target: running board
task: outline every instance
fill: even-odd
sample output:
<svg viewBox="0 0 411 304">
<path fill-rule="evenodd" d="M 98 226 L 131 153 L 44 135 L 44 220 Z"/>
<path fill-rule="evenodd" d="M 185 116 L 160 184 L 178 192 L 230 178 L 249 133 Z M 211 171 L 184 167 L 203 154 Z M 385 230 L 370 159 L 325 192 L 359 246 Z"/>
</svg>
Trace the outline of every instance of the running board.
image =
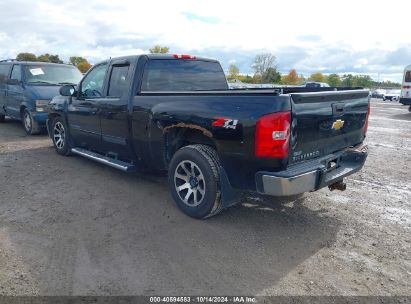
<svg viewBox="0 0 411 304">
<path fill-rule="evenodd" d="M 72 148 L 71 151 L 73 153 L 84 157 L 95 161 L 112 167 L 121 170 L 125 172 L 131 172 L 135 171 L 135 166 L 132 164 L 111 158 L 85 149 L 79 148 Z"/>
</svg>

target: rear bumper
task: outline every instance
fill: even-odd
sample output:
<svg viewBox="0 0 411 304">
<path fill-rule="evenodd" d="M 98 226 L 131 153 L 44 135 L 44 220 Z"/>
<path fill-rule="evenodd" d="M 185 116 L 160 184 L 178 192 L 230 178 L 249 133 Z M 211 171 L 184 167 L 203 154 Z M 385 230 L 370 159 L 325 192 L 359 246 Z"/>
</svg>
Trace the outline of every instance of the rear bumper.
<svg viewBox="0 0 411 304">
<path fill-rule="evenodd" d="M 411 105 L 411 98 L 400 98 L 400 103 L 402 103 L 404 105 Z"/>
<path fill-rule="evenodd" d="M 294 165 L 285 171 L 277 172 L 267 172 L 261 171 L 256 173 L 256 185 L 258 193 L 276 196 L 289 196 L 317 190 L 335 183 L 352 174 L 360 170 L 363 166 L 368 155 L 367 146 L 359 145 L 359 146 L 326 156 L 316 160 L 305 163 Z"/>
</svg>

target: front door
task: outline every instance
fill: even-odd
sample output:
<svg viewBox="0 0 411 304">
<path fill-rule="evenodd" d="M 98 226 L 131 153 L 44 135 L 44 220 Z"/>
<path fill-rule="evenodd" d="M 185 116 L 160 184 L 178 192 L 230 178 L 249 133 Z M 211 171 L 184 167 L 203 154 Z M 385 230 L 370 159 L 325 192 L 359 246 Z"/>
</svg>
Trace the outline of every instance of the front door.
<svg viewBox="0 0 411 304">
<path fill-rule="evenodd" d="M 68 112 L 69 130 L 75 146 L 81 147 L 98 151 L 101 151 L 101 141 L 100 108 L 100 101 L 104 99 L 104 94 L 105 78 L 107 67 L 107 63 L 103 63 L 94 67 L 84 78 L 80 84 L 77 96 L 73 97 L 68 107 Z"/>
</svg>

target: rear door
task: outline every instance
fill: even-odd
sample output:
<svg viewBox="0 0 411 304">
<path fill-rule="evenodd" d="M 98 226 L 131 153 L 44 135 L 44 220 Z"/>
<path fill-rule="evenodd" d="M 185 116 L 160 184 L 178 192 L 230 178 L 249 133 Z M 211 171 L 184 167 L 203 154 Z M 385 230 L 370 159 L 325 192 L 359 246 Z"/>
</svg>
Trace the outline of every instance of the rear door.
<svg viewBox="0 0 411 304">
<path fill-rule="evenodd" d="M 363 141 L 365 135 L 364 130 L 368 112 L 369 94 L 369 90 L 354 90 L 351 91 L 315 92 L 311 93 L 297 93 L 291 94 L 292 104 L 292 114 L 293 118 L 292 123 L 291 146 L 290 163 L 295 163 L 329 154 L 351 146 L 357 145 Z"/>
</svg>

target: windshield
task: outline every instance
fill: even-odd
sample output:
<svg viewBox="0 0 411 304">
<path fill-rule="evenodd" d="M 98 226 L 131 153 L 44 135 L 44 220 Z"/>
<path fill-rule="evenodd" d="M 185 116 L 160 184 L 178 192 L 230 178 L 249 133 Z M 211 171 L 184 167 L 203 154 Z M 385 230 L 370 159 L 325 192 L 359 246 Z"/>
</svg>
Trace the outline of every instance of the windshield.
<svg viewBox="0 0 411 304">
<path fill-rule="evenodd" d="M 77 68 L 73 66 L 57 65 L 29 65 L 25 67 L 25 79 L 28 84 L 37 85 L 55 85 L 74 84 L 78 84 L 83 75 L 80 72 Z"/>
</svg>

